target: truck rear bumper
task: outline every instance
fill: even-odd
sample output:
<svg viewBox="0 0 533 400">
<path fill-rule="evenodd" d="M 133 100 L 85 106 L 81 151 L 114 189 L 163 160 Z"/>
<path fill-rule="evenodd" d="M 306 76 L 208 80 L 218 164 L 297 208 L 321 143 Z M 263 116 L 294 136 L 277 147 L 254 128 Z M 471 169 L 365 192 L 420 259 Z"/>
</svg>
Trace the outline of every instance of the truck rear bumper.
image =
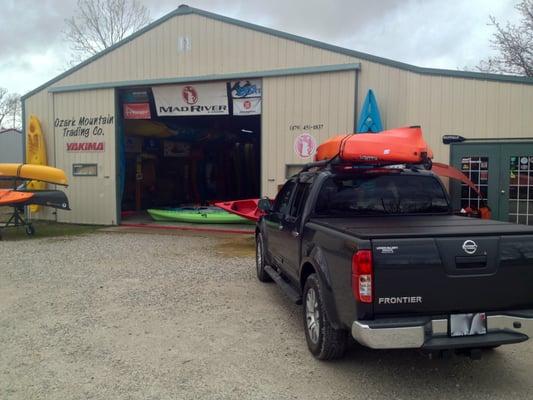
<svg viewBox="0 0 533 400">
<path fill-rule="evenodd" d="M 354 321 L 352 325 L 352 336 L 361 344 L 374 349 L 419 348 L 430 350 L 461 348 L 489 347 L 504 344 L 518 343 L 526 340 L 533 336 L 533 310 L 523 310 L 514 312 L 494 313 L 487 313 L 487 334 L 474 336 L 452 337 L 448 336 L 448 317 L 433 318 L 429 317 L 376 319 L 371 321 Z"/>
</svg>

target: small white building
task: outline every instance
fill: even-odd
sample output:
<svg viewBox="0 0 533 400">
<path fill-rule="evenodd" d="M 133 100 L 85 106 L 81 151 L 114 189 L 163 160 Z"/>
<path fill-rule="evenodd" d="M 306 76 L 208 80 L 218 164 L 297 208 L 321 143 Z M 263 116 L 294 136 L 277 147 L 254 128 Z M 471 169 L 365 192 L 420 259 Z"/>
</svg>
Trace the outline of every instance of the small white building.
<svg viewBox="0 0 533 400">
<path fill-rule="evenodd" d="M 21 131 L 12 128 L 8 129 L 0 129 L 0 163 L 23 163 L 23 136 Z"/>
</svg>

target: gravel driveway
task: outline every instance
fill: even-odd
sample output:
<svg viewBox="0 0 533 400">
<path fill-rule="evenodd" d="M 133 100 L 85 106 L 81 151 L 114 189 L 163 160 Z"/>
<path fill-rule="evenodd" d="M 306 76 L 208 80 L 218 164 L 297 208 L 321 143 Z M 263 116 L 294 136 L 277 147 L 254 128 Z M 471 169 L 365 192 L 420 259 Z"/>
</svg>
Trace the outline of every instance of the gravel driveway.
<svg viewBox="0 0 533 400">
<path fill-rule="evenodd" d="M 533 399 L 533 341 L 485 353 L 481 362 L 457 356 L 448 360 L 429 360 L 416 351 L 373 351 L 354 345 L 343 361 L 326 363 L 317 361 L 308 353 L 301 324 L 300 308 L 290 303 L 274 284 L 261 284 L 255 278 L 252 240 L 239 236 L 211 237 L 197 236 L 99 232 L 82 236 L 0 243 L 0 399 L 277 399 L 493 399 Z"/>
</svg>

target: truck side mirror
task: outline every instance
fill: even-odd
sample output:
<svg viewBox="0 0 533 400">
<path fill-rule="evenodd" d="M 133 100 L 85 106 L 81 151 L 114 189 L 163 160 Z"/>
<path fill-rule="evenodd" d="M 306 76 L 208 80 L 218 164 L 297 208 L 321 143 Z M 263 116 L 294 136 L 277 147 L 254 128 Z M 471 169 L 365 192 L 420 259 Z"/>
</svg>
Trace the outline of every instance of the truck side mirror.
<svg viewBox="0 0 533 400">
<path fill-rule="evenodd" d="M 272 205 L 270 199 L 266 198 L 261 198 L 258 202 L 258 209 L 263 212 L 268 213 L 270 213 L 272 210 Z"/>
</svg>

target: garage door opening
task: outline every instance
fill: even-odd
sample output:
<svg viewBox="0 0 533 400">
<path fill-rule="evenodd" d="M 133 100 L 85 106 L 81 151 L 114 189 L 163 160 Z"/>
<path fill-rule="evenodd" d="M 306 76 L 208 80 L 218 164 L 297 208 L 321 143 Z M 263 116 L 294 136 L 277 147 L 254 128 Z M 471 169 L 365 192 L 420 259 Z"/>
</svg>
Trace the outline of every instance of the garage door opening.
<svg viewBox="0 0 533 400">
<path fill-rule="evenodd" d="M 158 97 L 157 87 L 146 87 L 118 91 L 120 116 L 119 135 L 119 177 L 118 181 L 122 219 L 149 209 L 208 206 L 217 201 L 260 197 L 261 115 L 252 98 L 237 103 L 231 96 L 236 84 L 228 82 L 223 85 L 227 90 L 227 112 L 211 115 L 163 115 L 169 113 L 178 114 L 191 109 L 179 104 L 163 105 Z M 200 103 L 196 110 L 212 110 L 218 100 L 204 106 L 200 102 L 202 90 L 191 86 L 184 90 L 183 86 L 165 87 L 169 91 L 175 90 L 181 102 Z M 244 113 L 236 109 L 245 103 Z M 185 97 L 191 95 L 192 91 L 192 99 Z"/>
</svg>

